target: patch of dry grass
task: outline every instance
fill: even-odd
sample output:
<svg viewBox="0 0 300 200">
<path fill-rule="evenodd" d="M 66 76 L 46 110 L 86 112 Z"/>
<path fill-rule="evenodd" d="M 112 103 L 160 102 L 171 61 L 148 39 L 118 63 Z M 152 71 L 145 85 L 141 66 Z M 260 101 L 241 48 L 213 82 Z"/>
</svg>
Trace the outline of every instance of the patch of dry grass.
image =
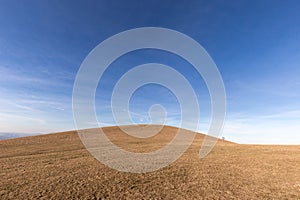
<svg viewBox="0 0 300 200">
<path fill-rule="evenodd" d="M 105 166 L 93 158 L 82 145 L 76 132 L 75 131 L 14 139 L 0 141 L 0 176 L 1 180 L 0 199 L 99 199 L 103 198 L 116 199 L 139 199 L 143 198 L 150 199 L 205 199 L 300 199 L 300 146 L 243 145 L 239 145 L 220 140 L 211 153 L 203 159 L 198 159 L 198 152 L 204 136 L 199 134 L 192 145 L 182 157 L 171 165 L 155 172 L 143 174 L 133 174 L 116 171 Z M 127 150 L 145 152 L 159 148 L 171 140 L 177 129 L 173 127 L 165 127 L 160 134 L 148 139 L 135 139 L 124 134 L 116 127 L 109 127 L 104 130 L 110 139 L 116 144 Z"/>
</svg>

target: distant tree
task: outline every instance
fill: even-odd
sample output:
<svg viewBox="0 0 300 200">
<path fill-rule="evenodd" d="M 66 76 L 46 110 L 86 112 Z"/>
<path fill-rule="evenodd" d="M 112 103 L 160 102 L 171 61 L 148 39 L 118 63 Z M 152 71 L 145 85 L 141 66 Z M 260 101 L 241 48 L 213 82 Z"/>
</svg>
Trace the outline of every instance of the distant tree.
<svg viewBox="0 0 300 200">
<path fill-rule="evenodd" d="M 225 137 L 222 137 L 222 140 L 225 140 Z"/>
</svg>

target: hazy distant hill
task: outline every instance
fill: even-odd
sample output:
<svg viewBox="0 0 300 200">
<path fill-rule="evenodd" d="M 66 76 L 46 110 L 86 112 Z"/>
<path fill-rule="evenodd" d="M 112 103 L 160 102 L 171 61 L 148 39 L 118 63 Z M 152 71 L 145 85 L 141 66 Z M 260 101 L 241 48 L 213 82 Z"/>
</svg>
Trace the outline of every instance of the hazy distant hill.
<svg viewBox="0 0 300 200">
<path fill-rule="evenodd" d="M 35 133 L 36 134 L 30 133 L 18 133 L 0 132 L 0 140 L 8 139 L 13 138 L 25 137 L 35 135 L 39 135 Z"/>
</svg>

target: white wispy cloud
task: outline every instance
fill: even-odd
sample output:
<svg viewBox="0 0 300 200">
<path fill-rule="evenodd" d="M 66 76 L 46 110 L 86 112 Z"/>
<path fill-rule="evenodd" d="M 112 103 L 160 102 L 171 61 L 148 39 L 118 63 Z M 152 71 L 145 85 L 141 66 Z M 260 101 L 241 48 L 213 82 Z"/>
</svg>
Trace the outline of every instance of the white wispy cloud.
<svg viewBox="0 0 300 200">
<path fill-rule="evenodd" d="M 240 143 L 265 144 L 300 144 L 300 110 L 290 110 L 277 113 L 268 114 L 264 115 L 240 115 L 242 114 L 236 115 L 228 116 L 224 129 L 224 134 L 227 139 Z"/>
<path fill-rule="evenodd" d="M 55 86 L 56 87 L 72 87 L 72 84 L 66 82 L 66 78 L 70 76 L 63 77 L 65 76 L 61 75 L 57 76 L 59 75 L 52 73 L 53 74 L 37 72 L 39 73 L 30 73 L 25 70 L 13 70 L 13 66 L 9 68 L 7 67 L 0 66 L 0 71 L 1 77 L 0 82 L 5 82 L 5 83 L 9 82 L 15 84 L 25 84 L 35 87 L 43 85 L 44 86 L 51 87 Z"/>
</svg>

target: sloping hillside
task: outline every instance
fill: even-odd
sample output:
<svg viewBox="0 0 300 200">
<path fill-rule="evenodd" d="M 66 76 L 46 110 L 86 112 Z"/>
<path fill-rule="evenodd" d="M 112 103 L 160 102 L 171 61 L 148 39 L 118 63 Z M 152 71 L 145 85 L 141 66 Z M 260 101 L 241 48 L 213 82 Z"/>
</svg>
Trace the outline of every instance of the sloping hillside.
<svg viewBox="0 0 300 200">
<path fill-rule="evenodd" d="M 1 172 L 0 199 L 95 199 L 106 198 L 113 199 L 134 198 L 139 199 L 144 198 L 191 199 L 195 198 L 204 199 L 300 199 L 300 146 L 240 145 L 224 141 L 219 141 L 211 153 L 203 159 L 198 159 L 198 151 L 205 135 L 198 134 L 193 144 L 181 158 L 171 165 L 155 172 L 143 174 L 133 174 L 116 171 L 107 167 L 92 157 L 84 147 L 75 131 L 51 134 L 6 140 L 0 141 L 0 162 Z M 141 139 L 133 138 L 121 132 L 118 127 L 110 127 L 104 128 L 107 135 L 115 144 L 129 151 L 140 152 L 152 151 L 161 147 L 172 140 L 178 128 L 166 126 L 159 134 L 148 139 Z M 191 134 L 187 130 L 185 134 Z"/>
</svg>

